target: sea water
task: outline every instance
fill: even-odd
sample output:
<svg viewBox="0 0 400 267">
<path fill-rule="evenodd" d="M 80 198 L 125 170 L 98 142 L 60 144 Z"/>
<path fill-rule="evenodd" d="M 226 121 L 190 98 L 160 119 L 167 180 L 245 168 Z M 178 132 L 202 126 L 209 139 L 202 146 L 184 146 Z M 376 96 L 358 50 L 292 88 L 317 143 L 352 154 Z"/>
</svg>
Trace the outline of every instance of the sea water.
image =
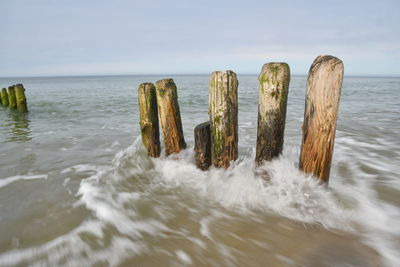
<svg viewBox="0 0 400 267">
<path fill-rule="evenodd" d="M 208 120 L 208 75 L 158 75 L 154 76 L 116 76 L 17 78 L 0 78 L 0 88 L 22 82 L 26 89 L 29 111 L 26 115 L 0 107 L 0 265 L 97 266 L 183 266 L 298 266 L 399 266 L 400 259 L 400 78 L 370 77 L 344 77 L 329 187 L 319 185 L 313 177 L 297 170 L 305 99 L 306 76 L 292 76 L 289 91 L 284 150 L 280 158 L 256 168 L 254 163 L 257 124 L 258 82 L 256 75 L 239 75 L 239 159 L 226 170 L 212 168 L 205 172 L 195 168 L 193 156 L 193 130 L 196 125 Z M 157 159 L 148 158 L 140 141 L 137 89 L 141 82 L 154 82 L 164 78 L 173 78 L 177 85 L 184 132 L 188 148 L 172 158 L 161 157 Z M 269 180 L 262 179 L 267 172 Z"/>
</svg>

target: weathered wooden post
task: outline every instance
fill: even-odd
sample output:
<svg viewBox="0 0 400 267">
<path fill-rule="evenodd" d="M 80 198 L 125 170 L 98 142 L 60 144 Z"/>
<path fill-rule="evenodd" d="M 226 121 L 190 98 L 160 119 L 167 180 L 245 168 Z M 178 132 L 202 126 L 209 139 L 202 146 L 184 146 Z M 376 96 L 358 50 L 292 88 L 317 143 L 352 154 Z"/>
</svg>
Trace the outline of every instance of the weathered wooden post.
<svg viewBox="0 0 400 267">
<path fill-rule="evenodd" d="M 18 84 L 14 86 L 15 90 L 15 93 L 16 97 L 17 107 L 19 112 L 28 112 L 27 103 L 25 95 L 25 89 L 22 84 Z"/>
<path fill-rule="evenodd" d="M 156 82 L 156 92 L 158 109 L 160 122 L 163 134 L 163 138 L 164 142 L 165 150 L 167 156 L 173 153 L 177 153 L 186 148 L 186 144 L 184 138 L 178 100 L 177 88 L 173 80 L 174 79 L 164 79 Z"/>
<path fill-rule="evenodd" d="M 156 94 L 156 89 L 153 83 L 143 83 L 139 85 L 138 92 L 138 99 L 140 115 L 140 124 L 142 140 L 143 143 L 146 148 L 148 155 L 152 157 L 159 157 L 160 153 L 159 125 L 158 120 L 158 114 Z"/>
<path fill-rule="evenodd" d="M 9 105 L 9 101 L 8 94 L 6 88 L 3 88 L 1 92 L 1 100 L 2 104 L 4 107 L 8 107 Z"/>
<path fill-rule="evenodd" d="M 273 158 L 279 156 L 283 149 L 286 114 L 287 101 L 290 79 L 290 70 L 288 64 L 284 63 L 268 63 L 263 65 L 259 78 L 260 85 L 259 90 L 258 120 L 256 154 L 256 162 L 259 166 L 264 160 L 269 161 Z"/>
<path fill-rule="evenodd" d="M 321 181 L 328 182 L 329 178 L 330 168 L 334 145 L 337 116 L 342 85 L 344 68 L 341 60 L 332 56 L 318 56 L 314 61 L 309 71 L 308 77 L 303 127 L 302 128 L 302 143 L 299 164 L 300 169 L 307 173 L 311 173 L 318 177 Z"/>
<path fill-rule="evenodd" d="M 223 72 L 217 71 L 212 73 L 210 82 L 209 101 L 209 110 L 211 129 L 212 161 L 214 166 L 228 168 L 231 160 L 236 160 L 238 156 L 238 101 L 237 94 L 238 82 L 236 74 L 232 71 L 228 70 Z"/>
<path fill-rule="evenodd" d="M 211 165 L 211 133 L 210 122 L 208 121 L 203 123 L 202 123 L 195 127 L 194 131 L 195 143 L 195 149 L 194 147 L 195 154 L 196 166 L 202 170 L 208 170 L 208 169 Z"/>
<path fill-rule="evenodd" d="M 17 108 L 16 97 L 14 85 L 13 86 L 9 86 L 8 89 L 9 106 L 11 109 L 15 109 Z"/>
</svg>

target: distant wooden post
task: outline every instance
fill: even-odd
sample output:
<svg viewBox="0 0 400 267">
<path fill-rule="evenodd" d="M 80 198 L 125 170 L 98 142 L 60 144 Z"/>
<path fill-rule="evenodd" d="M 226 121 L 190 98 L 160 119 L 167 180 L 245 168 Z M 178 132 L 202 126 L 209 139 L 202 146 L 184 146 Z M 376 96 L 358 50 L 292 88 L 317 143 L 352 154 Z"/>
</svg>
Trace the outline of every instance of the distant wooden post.
<svg viewBox="0 0 400 267">
<path fill-rule="evenodd" d="M 195 149 L 194 147 L 195 154 L 196 166 L 202 170 L 208 170 L 208 169 L 211 165 L 211 134 L 210 121 L 197 125 L 194 130 L 195 144 Z"/>
<path fill-rule="evenodd" d="M 14 86 L 15 90 L 17 106 L 19 112 L 28 112 L 27 103 L 25 95 L 25 89 L 22 84 L 18 84 Z"/>
<path fill-rule="evenodd" d="M 1 100 L 2 104 L 4 107 L 8 107 L 9 105 L 9 101 L 8 94 L 6 88 L 3 88 L 1 92 Z"/>
<path fill-rule="evenodd" d="M 266 63 L 262 68 L 259 78 L 260 85 L 259 90 L 258 121 L 256 155 L 256 162 L 259 166 L 264 160 L 269 161 L 273 158 L 279 156 L 283 149 L 286 114 L 287 101 L 290 78 L 290 70 L 288 64 L 284 63 Z"/>
<path fill-rule="evenodd" d="M 322 181 L 327 182 L 329 181 L 330 166 L 333 152 L 337 117 L 343 77 L 344 68 L 342 61 L 335 57 L 331 56 L 318 56 L 314 61 L 309 71 L 308 77 L 304 119 L 302 130 L 302 143 L 299 164 L 300 169 L 307 173 L 311 173 L 316 176 Z"/>
<path fill-rule="evenodd" d="M 156 82 L 156 92 L 159 116 L 161 127 L 162 128 L 165 151 L 167 156 L 173 153 L 177 153 L 186 148 L 186 144 L 184 138 L 178 100 L 177 88 L 173 80 L 174 79 L 164 79 Z"/>
<path fill-rule="evenodd" d="M 158 114 L 156 94 L 156 89 L 153 83 L 141 83 L 138 89 L 138 99 L 140 115 L 140 124 L 142 140 L 143 143 L 146 148 L 148 155 L 152 157 L 159 157 L 160 153 L 159 125 L 158 120 Z"/>
<path fill-rule="evenodd" d="M 15 109 L 17 108 L 16 97 L 15 90 L 14 86 L 9 86 L 8 89 L 9 106 L 11 109 Z"/>
<path fill-rule="evenodd" d="M 209 101 L 209 110 L 211 127 L 212 161 L 214 166 L 228 168 L 231 161 L 236 160 L 238 156 L 238 101 L 237 94 L 238 82 L 236 74 L 232 71 L 228 70 L 223 72 L 217 71 L 212 73 L 210 82 Z"/>
</svg>

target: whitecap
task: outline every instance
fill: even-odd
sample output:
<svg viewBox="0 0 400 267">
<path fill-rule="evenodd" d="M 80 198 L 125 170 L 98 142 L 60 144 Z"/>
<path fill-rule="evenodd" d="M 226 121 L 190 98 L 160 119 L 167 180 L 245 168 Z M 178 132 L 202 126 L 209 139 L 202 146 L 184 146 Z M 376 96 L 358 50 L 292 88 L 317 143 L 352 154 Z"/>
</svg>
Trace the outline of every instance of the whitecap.
<svg viewBox="0 0 400 267">
<path fill-rule="evenodd" d="M 18 175 L 0 179 L 0 188 L 7 186 L 9 184 L 19 180 L 26 180 L 43 179 L 47 179 L 49 175 L 45 174 L 40 174 L 42 175 Z"/>
</svg>

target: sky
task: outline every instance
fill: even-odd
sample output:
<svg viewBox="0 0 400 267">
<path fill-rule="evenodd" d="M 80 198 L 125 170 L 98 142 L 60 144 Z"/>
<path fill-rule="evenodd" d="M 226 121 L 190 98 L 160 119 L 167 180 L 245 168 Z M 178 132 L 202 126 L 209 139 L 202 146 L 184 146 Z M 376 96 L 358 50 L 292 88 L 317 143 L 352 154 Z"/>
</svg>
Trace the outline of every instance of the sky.
<svg viewBox="0 0 400 267">
<path fill-rule="evenodd" d="M 307 74 L 312 61 L 319 55 L 329 54 L 338 57 L 344 62 L 346 75 L 357 75 L 400 76 L 400 0 L 349 1 L 335 0 L 262 1 L 248 0 L 237 1 L 181 0 L 150 0 L 144 1 L 120 0 L 0 0 L 0 77 L 23 76 L 94 75 L 111 74 L 208 74 L 213 71 L 230 69 L 240 74 L 258 74 L 263 64 L 269 62 L 288 62 L 292 74 Z"/>
</svg>

